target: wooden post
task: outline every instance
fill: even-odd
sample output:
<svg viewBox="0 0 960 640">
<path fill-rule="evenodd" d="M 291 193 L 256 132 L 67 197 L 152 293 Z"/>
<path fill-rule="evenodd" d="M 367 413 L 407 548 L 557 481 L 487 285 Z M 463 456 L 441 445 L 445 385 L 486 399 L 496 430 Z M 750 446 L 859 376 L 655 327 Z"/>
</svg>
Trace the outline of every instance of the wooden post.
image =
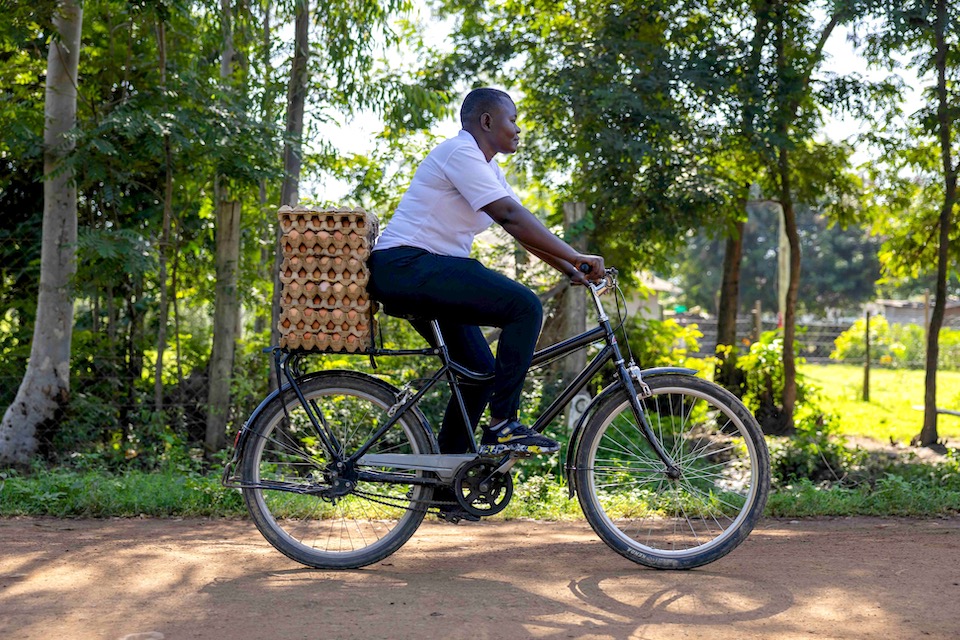
<svg viewBox="0 0 960 640">
<path fill-rule="evenodd" d="M 864 379 L 862 395 L 862 399 L 865 403 L 870 401 L 870 367 L 871 363 L 870 342 L 870 311 L 865 311 L 865 352 Z"/>
<path fill-rule="evenodd" d="M 564 319 L 564 332 L 567 338 L 586 331 L 586 301 L 582 287 L 564 291 L 563 307 Z M 573 202 L 563 204 L 565 238 L 570 245 L 578 251 L 585 252 L 586 239 L 577 227 L 586 216 L 586 204 L 582 202 Z M 586 351 L 581 349 L 567 357 L 564 362 L 562 372 L 564 383 L 570 382 L 586 365 Z"/>
<path fill-rule="evenodd" d="M 759 341 L 762 331 L 762 312 L 760 299 L 755 302 L 753 316 L 754 314 L 754 341 Z"/>
</svg>

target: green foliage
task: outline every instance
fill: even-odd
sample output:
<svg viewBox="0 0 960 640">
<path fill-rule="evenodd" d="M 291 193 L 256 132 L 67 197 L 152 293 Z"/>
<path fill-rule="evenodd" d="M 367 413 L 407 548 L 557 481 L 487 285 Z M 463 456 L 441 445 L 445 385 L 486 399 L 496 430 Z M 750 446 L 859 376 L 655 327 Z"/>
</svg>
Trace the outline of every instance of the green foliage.
<svg viewBox="0 0 960 640">
<path fill-rule="evenodd" d="M 640 317 L 635 315 L 626 321 L 625 329 L 628 336 L 630 349 L 641 368 L 682 365 L 687 359 L 688 355 L 699 350 L 699 339 L 704 336 L 696 325 L 681 326 L 675 319 L 658 320 Z"/>
<path fill-rule="evenodd" d="M 922 327 L 918 325 L 889 324 L 884 316 L 873 316 L 870 321 L 870 336 L 871 364 L 882 367 L 903 368 L 921 368 L 925 365 L 926 336 Z M 831 354 L 831 359 L 841 362 L 855 363 L 866 361 L 866 321 L 861 317 L 835 340 L 835 349 Z M 938 368 L 953 371 L 960 370 L 960 329 L 942 328 L 939 334 Z"/>
<path fill-rule="evenodd" d="M 804 478 L 782 486 L 771 494 L 767 509 L 768 514 L 777 517 L 837 515 L 912 516 L 954 515 L 960 510 L 960 450 L 950 448 L 944 461 L 932 464 L 877 458 L 860 451 L 850 454 L 854 461 L 840 481 L 824 483 Z"/>
<path fill-rule="evenodd" d="M 879 257 L 880 239 L 870 234 L 869 230 L 857 227 L 838 228 L 827 215 L 806 207 L 800 207 L 797 224 L 803 243 L 803 269 L 798 298 L 799 312 L 823 316 L 828 309 L 858 310 L 862 304 L 875 298 L 876 282 L 880 275 Z M 776 279 L 779 244 L 778 224 L 781 214 L 778 206 L 757 203 L 747 205 L 748 216 L 743 230 L 743 256 L 740 269 L 739 308 L 741 313 L 748 313 L 758 300 L 765 309 L 776 309 L 778 305 Z M 717 292 L 721 283 L 724 240 L 702 232 L 690 237 L 685 251 L 679 255 L 674 267 L 683 293 L 680 300 L 689 308 L 699 306 L 710 312 L 715 310 Z"/>
<path fill-rule="evenodd" d="M 20 475 L 10 469 L 0 473 L 0 516 L 104 517 L 167 516 L 236 516 L 246 512 L 239 492 L 221 487 L 217 473 L 206 476 L 193 473 L 185 474 L 176 470 L 150 473 L 135 471 L 119 474 L 111 474 L 100 471 L 77 472 L 47 469 L 27 475 Z"/>
<path fill-rule="evenodd" d="M 528 477 L 515 485 L 514 495 L 509 505 L 500 517 L 507 520 L 526 518 L 542 520 L 557 520 L 578 519 L 582 517 L 578 501 L 570 498 L 568 488 L 550 473 Z"/>
<path fill-rule="evenodd" d="M 800 408 L 795 416 L 796 433 L 789 437 L 770 437 L 769 442 L 773 487 L 784 487 L 802 480 L 818 483 L 833 483 L 841 481 L 862 456 L 848 449 L 846 439 L 841 435 L 838 417 L 825 414 L 807 404 Z"/>
<path fill-rule="evenodd" d="M 770 434 L 778 434 L 784 432 L 786 420 L 780 404 L 784 383 L 783 358 L 783 335 L 781 331 L 770 331 L 762 333 L 758 341 L 752 344 L 748 352 L 739 356 L 737 360 L 737 368 L 743 372 L 742 400 L 755 414 L 764 432 Z M 808 404 L 817 409 L 815 391 L 808 385 L 802 374 L 798 372 L 796 379 L 797 394 L 794 420 L 803 415 L 803 405 Z M 795 343 L 794 352 L 798 348 Z"/>
</svg>

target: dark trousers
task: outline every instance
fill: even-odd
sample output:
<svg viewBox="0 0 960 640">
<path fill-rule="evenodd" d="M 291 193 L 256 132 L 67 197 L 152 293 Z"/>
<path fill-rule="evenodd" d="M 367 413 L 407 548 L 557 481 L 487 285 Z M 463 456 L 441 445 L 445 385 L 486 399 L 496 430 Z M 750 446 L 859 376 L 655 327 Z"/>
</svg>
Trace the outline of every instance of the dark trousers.
<svg viewBox="0 0 960 640">
<path fill-rule="evenodd" d="M 489 400 L 491 417 L 502 418 L 517 418 L 523 382 L 530 365 L 542 323 L 542 306 L 537 296 L 524 286 L 472 259 L 437 255 L 409 246 L 373 252 L 368 262 L 372 274 L 368 286 L 373 297 L 382 303 L 388 314 L 419 317 L 412 326 L 432 344 L 434 340 L 429 323 L 429 319 L 437 319 L 452 359 L 471 370 L 482 373 L 494 372 L 494 380 L 490 385 L 466 384 L 461 386 L 472 432 L 478 423 Z M 469 450 L 468 432 L 455 396 L 450 399 L 438 438 L 441 453 L 461 453 Z M 496 359 L 492 354 L 479 326 L 501 327 Z"/>
</svg>

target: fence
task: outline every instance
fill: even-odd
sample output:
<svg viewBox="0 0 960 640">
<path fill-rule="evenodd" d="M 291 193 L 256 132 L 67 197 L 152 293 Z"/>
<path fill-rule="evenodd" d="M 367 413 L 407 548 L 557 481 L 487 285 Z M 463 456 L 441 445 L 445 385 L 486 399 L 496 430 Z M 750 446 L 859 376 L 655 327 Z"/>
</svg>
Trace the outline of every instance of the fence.
<svg viewBox="0 0 960 640">
<path fill-rule="evenodd" d="M 830 354 L 834 349 L 834 341 L 842 333 L 851 327 L 851 323 L 824 322 L 814 321 L 797 326 L 797 339 L 800 344 L 800 355 L 810 363 L 830 362 Z M 717 319 L 678 315 L 675 319 L 682 326 L 696 325 L 703 335 L 699 342 L 699 351 L 690 355 L 706 357 L 714 354 L 717 341 Z M 755 339 L 757 335 L 757 324 L 754 316 L 745 315 L 737 317 L 736 332 L 738 341 L 746 338 Z M 760 331 L 774 331 L 779 325 L 773 321 L 760 321 Z"/>
</svg>

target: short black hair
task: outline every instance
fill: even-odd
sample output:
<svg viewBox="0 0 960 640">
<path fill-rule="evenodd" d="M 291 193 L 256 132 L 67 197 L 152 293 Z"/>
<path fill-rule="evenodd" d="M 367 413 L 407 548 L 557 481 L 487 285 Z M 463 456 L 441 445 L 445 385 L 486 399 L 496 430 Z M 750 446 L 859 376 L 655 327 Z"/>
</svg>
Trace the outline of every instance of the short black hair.
<svg viewBox="0 0 960 640">
<path fill-rule="evenodd" d="M 465 128 L 469 122 L 474 121 L 485 112 L 491 112 L 495 109 L 500 107 L 506 101 L 513 102 L 511 97 L 505 92 L 497 89 L 484 87 L 475 89 L 469 92 L 462 104 L 460 112 L 461 123 Z"/>
</svg>

